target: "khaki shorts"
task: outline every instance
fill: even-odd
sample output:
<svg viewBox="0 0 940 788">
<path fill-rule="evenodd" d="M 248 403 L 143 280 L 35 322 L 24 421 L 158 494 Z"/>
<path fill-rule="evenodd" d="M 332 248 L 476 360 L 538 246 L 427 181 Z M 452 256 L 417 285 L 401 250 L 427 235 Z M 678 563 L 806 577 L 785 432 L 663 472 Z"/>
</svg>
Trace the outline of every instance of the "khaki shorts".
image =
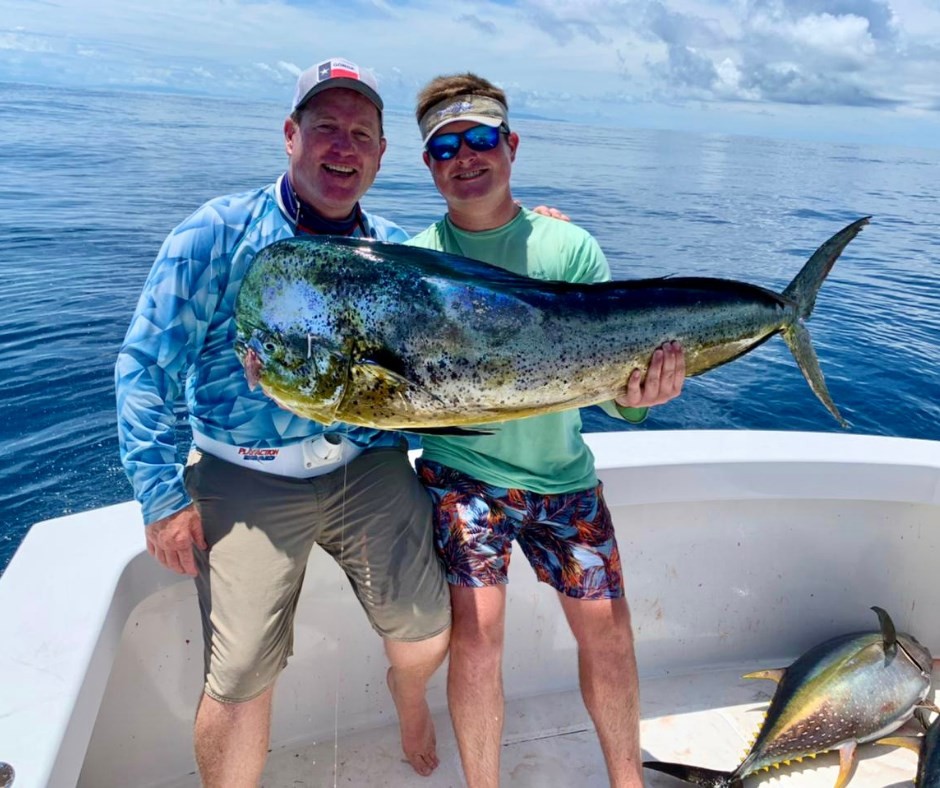
<svg viewBox="0 0 940 788">
<path fill-rule="evenodd" d="M 195 552 L 199 574 L 196 581 L 202 618 L 205 652 L 205 692 L 221 702 L 242 702 L 253 698 L 271 686 L 292 652 L 294 615 L 310 550 L 317 543 L 343 568 L 374 629 L 385 639 L 415 642 L 435 636 L 450 626 L 448 587 L 434 550 L 430 500 L 411 468 L 405 451 L 391 447 L 365 451 L 344 468 L 310 479 L 293 479 L 251 470 L 194 450 L 186 471 L 186 485 L 200 512 L 208 550 Z"/>
</svg>

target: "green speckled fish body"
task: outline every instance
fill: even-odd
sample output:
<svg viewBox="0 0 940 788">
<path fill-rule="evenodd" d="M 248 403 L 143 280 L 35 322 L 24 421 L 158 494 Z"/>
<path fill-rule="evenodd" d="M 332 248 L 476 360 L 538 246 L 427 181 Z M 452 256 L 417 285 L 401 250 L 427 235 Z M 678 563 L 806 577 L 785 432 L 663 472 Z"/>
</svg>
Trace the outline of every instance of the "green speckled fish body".
<svg viewBox="0 0 940 788">
<path fill-rule="evenodd" d="M 672 339 L 685 347 L 687 375 L 697 375 L 740 356 L 779 332 L 784 335 L 813 389 L 837 418 L 804 326 L 819 287 L 838 255 L 868 220 L 862 218 L 825 242 L 783 294 L 731 280 L 698 278 L 642 280 L 585 285 L 540 281 L 514 275 L 494 266 L 430 250 L 343 238 L 300 237 L 277 242 L 257 255 L 243 282 L 236 306 L 236 349 L 251 380 L 287 409 L 323 423 L 338 421 L 378 428 L 430 428 L 498 421 L 599 403 L 621 394 L 629 369 L 645 369 L 655 348 Z"/>
</svg>

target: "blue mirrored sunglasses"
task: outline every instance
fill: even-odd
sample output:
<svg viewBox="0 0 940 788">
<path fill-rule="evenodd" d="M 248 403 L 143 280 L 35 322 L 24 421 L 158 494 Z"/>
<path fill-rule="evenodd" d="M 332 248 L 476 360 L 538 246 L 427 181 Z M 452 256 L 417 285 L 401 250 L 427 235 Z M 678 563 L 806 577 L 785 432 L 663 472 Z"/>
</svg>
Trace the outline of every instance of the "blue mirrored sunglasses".
<svg viewBox="0 0 940 788">
<path fill-rule="evenodd" d="M 451 159 L 458 154 L 462 141 L 472 150 L 480 152 L 490 151 L 498 145 L 501 134 L 510 132 L 508 128 L 504 123 L 497 127 L 481 124 L 457 133 L 448 133 L 436 135 L 427 141 L 425 148 L 429 155 L 437 161 L 443 161 Z"/>
</svg>

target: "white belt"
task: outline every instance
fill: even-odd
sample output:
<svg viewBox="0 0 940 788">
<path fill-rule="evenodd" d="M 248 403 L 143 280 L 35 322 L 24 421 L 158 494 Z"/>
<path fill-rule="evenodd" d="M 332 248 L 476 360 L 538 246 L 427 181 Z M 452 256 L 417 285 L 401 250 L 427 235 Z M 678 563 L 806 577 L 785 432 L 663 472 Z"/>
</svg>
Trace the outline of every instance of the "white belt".
<svg viewBox="0 0 940 788">
<path fill-rule="evenodd" d="M 362 448 L 340 435 L 332 434 L 316 436 L 287 446 L 267 449 L 247 448 L 223 443 L 194 430 L 193 443 L 198 449 L 225 461 L 268 473 L 295 478 L 310 478 L 326 474 L 349 463 L 362 452 Z"/>
</svg>

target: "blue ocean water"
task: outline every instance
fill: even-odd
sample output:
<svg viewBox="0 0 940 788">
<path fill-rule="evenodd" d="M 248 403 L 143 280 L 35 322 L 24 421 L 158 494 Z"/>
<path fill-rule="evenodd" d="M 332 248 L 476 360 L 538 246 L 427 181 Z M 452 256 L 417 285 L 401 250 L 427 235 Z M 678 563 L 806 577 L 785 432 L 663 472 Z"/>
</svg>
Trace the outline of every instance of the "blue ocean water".
<svg viewBox="0 0 940 788">
<path fill-rule="evenodd" d="M 36 521 L 131 499 L 131 490 L 118 461 L 113 400 L 112 364 L 146 275 L 166 232 L 206 199 L 273 181 L 286 164 L 282 140 L 283 102 L 252 103 L 165 95 L 82 91 L 0 84 L 0 381 L 0 572 L 27 530 Z M 857 433 L 940 439 L 940 151 L 791 141 L 589 126 L 522 118 L 513 123 L 522 138 L 514 176 L 514 193 L 525 205 L 552 204 L 597 235 L 618 278 L 675 275 L 723 276 L 782 290 L 819 243 L 859 216 L 873 214 L 872 224 L 849 247 L 823 287 L 809 327 L 834 399 Z M 737 362 L 689 382 L 681 399 L 657 409 L 641 429 L 721 428 L 837 431 L 841 429 L 812 395 L 782 341 L 775 339 Z M 439 217 L 444 208 L 423 166 L 413 121 L 407 113 L 390 111 L 385 119 L 389 150 L 365 206 L 416 232 Z M 622 425 L 592 408 L 584 413 L 587 430 L 620 429 Z"/>
</svg>

